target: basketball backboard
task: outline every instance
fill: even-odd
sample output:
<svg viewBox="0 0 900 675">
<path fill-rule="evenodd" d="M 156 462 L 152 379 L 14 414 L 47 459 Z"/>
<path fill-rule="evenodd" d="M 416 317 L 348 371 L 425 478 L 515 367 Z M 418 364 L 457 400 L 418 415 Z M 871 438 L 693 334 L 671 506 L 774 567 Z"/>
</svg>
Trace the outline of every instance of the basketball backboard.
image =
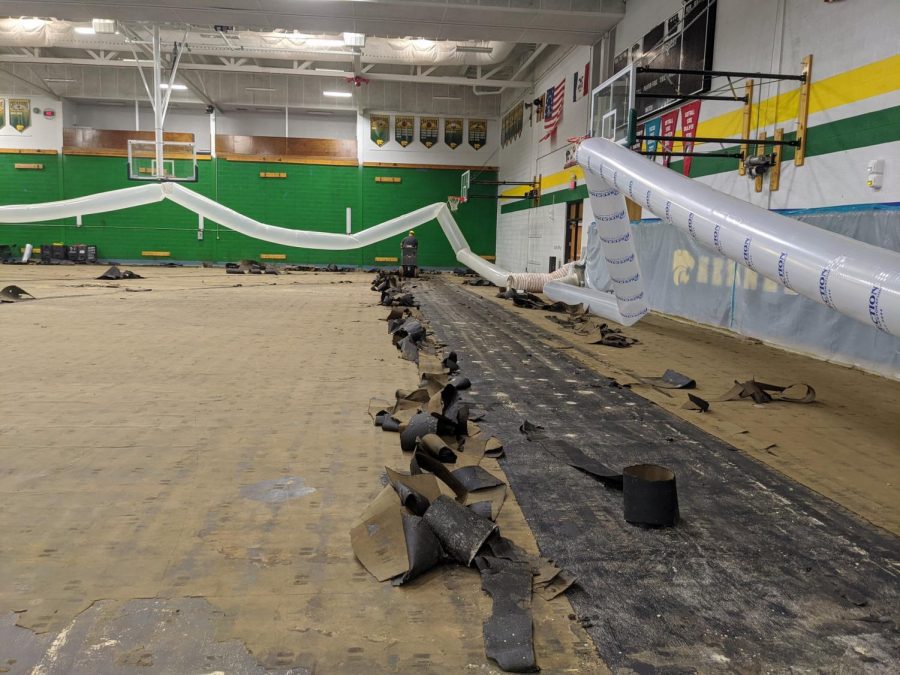
<svg viewBox="0 0 900 675">
<path fill-rule="evenodd" d="M 593 90 L 591 104 L 591 137 L 601 137 L 624 145 L 628 143 L 630 122 L 635 105 L 635 74 L 633 65 L 628 65 Z"/>
<path fill-rule="evenodd" d="M 155 141 L 128 140 L 128 158 L 127 163 L 129 180 L 144 181 L 197 182 L 197 161 L 194 142 L 184 142 L 164 141 L 162 145 L 162 167 L 158 166 Z"/>
</svg>

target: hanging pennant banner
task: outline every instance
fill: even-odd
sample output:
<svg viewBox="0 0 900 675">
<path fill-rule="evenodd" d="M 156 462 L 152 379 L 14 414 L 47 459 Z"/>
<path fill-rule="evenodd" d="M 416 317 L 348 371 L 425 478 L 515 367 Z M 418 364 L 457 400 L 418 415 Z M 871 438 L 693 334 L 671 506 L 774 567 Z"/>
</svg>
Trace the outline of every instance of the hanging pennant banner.
<svg viewBox="0 0 900 675">
<path fill-rule="evenodd" d="M 463 141 L 463 120 L 460 118 L 445 119 L 445 131 L 444 129 L 445 143 L 452 149 L 456 149 Z"/>
<path fill-rule="evenodd" d="M 6 119 L 5 110 L 5 99 L 0 98 L 0 130 L 5 126 L 5 117 Z"/>
<path fill-rule="evenodd" d="M 429 149 L 438 142 L 439 136 L 439 120 L 435 117 L 422 117 L 420 120 L 420 141 Z"/>
<path fill-rule="evenodd" d="M 396 116 L 394 124 L 394 139 L 404 148 L 414 141 L 414 117 L 410 116 Z"/>
<path fill-rule="evenodd" d="M 383 115 L 372 115 L 370 118 L 371 131 L 370 135 L 371 139 L 379 148 L 389 141 L 389 116 Z"/>
<path fill-rule="evenodd" d="M 679 113 L 679 108 L 666 113 L 662 116 L 661 131 L 661 135 L 670 137 L 675 135 Z M 661 149 L 668 153 L 672 152 L 674 140 L 666 140 L 661 142 Z M 669 167 L 672 156 L 667 154 L 663 156 L 663 166 Z"/>
<path fill-rule="evenodd" d="M 680 108 L 681 116 L 682 135 L 685 140 L 683 142 L 683 149 L 685 153 L 693 152 L 695 143 L 686 139 L 695 137 L 699 116 L 700 108 L 702 101 L 696 100 L 688 103 Z M 683 165 L 683 175 L 689 176 L 692 163 L 692 157 L 685 155 Z"/>
<path fill-rule="evenodd" d="M 487 126 L 486 120 L 468 120 L 468 143 L 476 150 L 478 150 L 486 144 Z"/>
<path fill-rule="evenodd" d="M 504 147 L 514 141 L 522 134 L 524 118 L 524 104 L 520 101 L 504 115 L 502 122 L 503 129 L 501 143 Z"/>
<path fill-rule="evenodd" d="M 647 136 L 659 136 L 661 127 L 661 118 L 658 117 L 646 122 L 644 126 L 644 134 Z M 657 151 L 658 141 L 654 140 L 646 140 L 646 149 L 649 154 L 649 159 L 655 162 L 655 155 L 652 154 Z"/>
<path fill-rule="evenodd" d="M 30 99 L 9 99 L 9 122 L 11 126 L 21 133 L 28 129 L 31 125 L 31 103 Z"/>
</svg>

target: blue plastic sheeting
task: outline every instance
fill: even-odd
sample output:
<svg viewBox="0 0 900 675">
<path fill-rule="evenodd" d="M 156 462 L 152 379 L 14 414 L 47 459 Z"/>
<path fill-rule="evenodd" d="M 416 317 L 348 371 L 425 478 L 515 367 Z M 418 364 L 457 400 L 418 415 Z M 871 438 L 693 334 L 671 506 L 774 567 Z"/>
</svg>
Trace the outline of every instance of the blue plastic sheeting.
<svg viewBox="0 0 900 675">
<path fill-rule="evenodd" d="M 643 222 L 635 226 L 635 241 L 640 260 L 650 307 L 656 311 L 727 329 L 789 349 L 839 363 L 856 366 L 895 379 L 900 379 L 900 339 L 854 320 L 765 279 L 754 272 L 700 246 L 676 228 L 656 220 Z M 820 211 L 792 214 L 798 220 L 868 243 L 900 252 L 900 209 L 865 208 L 856 210 Z M 600 278 L 602 271 L 595 269 L 594 274 Z"/>
</svg>

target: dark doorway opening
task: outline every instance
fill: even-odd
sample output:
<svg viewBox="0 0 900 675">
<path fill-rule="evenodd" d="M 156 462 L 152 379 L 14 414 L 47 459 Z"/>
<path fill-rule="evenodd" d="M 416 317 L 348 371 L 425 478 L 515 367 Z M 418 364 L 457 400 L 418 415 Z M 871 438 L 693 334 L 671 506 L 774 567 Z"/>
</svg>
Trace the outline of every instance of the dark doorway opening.
<svg viewBox="0 0 900 675">
<path fill-rule="evenodd" d="M 564 262 L 567 263 L 578 259 L 581 251 L 582 233 L 583 205 L 583 201 L 580 200 L 566 203 Z"/>
</svg>

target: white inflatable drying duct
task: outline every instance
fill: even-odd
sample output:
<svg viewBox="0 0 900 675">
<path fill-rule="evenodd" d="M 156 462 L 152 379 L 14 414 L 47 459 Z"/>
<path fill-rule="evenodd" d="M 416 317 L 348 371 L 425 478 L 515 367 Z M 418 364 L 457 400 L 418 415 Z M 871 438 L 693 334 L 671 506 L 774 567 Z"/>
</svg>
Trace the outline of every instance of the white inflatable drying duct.
<svg viewBox="0 0 900 675">
<path fill-rule="evenodd" d="M 589 304 L 594 312 L 623 323 L 633 323 L 647 311 L 644 290 L 626 213 L 624 194 L 666 222 L 676 226 L 700 244 L 804 296 L 887 333 L 900 336 L 900 254 L 818 228 L 762 209 L 678 174 L 623 147 L 604 139 L 588 139 L 580 145 L 576 158 L 585 171 L 590 197 L 615 293 L 615 302 L 608 293 L 588 288 L 562 288 L 557 284 L 548 284 L 544 289 L 552 299 Z"/>
<path fill-rule="evenodd" d="M 208 219 L 240 233 L 262 240 L 293 247 L 328 250 L 346 250 L 360 248 L 408 231 L 436 219 L 454 251 L 458 261 L 498 286 L 505 286 L 509 272 L 496 267 L 471 251 L 466 240 L 445 203 L 436 203 L 379 224 L 355 234 L 342 234 L 289 229 L 261 223 L 176 183 L 154 183 L 66 200 L 37 204 L 0 206 L 0 223 L 33 223 L 134 207 L 168 199 Z"/>
</svg>

